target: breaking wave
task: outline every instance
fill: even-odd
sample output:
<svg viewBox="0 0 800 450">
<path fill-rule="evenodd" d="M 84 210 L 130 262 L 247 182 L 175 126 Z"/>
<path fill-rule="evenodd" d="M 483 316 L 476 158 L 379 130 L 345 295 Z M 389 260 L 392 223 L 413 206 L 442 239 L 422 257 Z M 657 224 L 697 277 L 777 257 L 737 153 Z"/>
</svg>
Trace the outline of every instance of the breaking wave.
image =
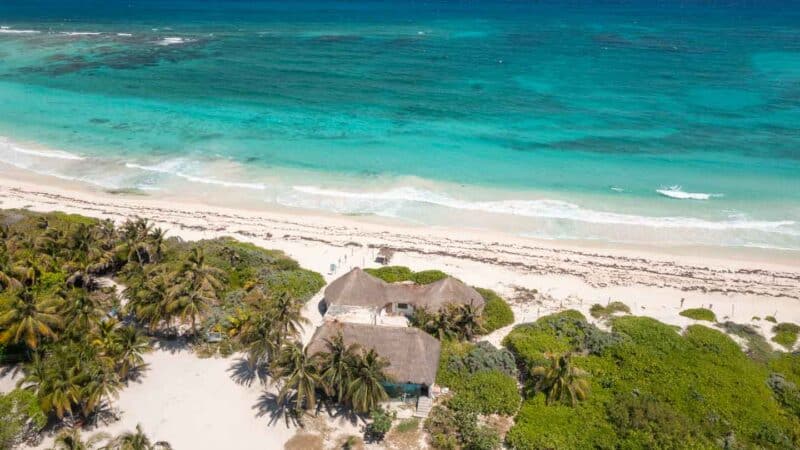
<svg viewBox="0 0 800 450">
<path fill-rule="evenodd" d="M 683 191 L 681 186 L 677 186 L 663 187 L 655 191 L 663 196 L 675 199 L 704 200 L 708 200 L 713 197 L 722 197 L 722 194 L 699 193 L 687 192 Z"/>
<path fill-rule="evenodd" d="M 398 188 L 386 191 L 373 193 L 332 190 L 311 186 L 293 186 L 295 191 L 311 195 L 354 200 L 355 206 L 361 209 L 368 208 L 371 201 L 384 204 L 388 201 L 425 203 L 460 210 L 511 215 L 536 218 L 559 219 L 598 224 L 643 226 L 659 228 L 688 228 L 714 230 L 756 230 L 770 232 L 784 232 L 783 227 L 794 225 L 795 221 L 765 221 L 749 220 L 739 217 L 718 221 L 687 217 L 673 217 L 643 216 L 594 210 L 564 201 L 547 199 L 527 200 L 467 201 L 428 191 L 412 188 Z"/>
</svg>

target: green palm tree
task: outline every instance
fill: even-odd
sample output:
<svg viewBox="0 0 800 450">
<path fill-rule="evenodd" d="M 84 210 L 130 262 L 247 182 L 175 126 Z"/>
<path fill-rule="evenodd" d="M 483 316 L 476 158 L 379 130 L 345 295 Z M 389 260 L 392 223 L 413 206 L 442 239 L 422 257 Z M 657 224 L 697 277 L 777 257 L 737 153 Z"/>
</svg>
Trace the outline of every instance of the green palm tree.
<svg viewBox="0 0 800 450">
<path fill-rule="evenodd" d="M 456 327 L 463 338 L 467 340 L 471 340 L 476 336 L 485 332 L 485 328 L 483 326 L 483 318 L 480 310 L 471 304 L 463 304 L 454 309 L 456 317 Z"/>
<path fill-rule="evenodd" d="M 14 290 L 21 289 L 23 286 L 22 282 L 18 280 L 10 269 L 4 267 L 0 267 L 0 292 L 7 290 Z"/>
<path fill-rule="evenodd" d="M 311 323 L 308 319 L 302 316 L 302 304 L 295 299 L 286 291 L 281 291 L 275 298 L 271 308 L 273 319 L 273 326 L 280 330 L 280 335 L 284 339 L 293 338 L 299 336 L 304 324 Z"/>
<path fill-rule="evenodd" d="M 120 328 L 117 333 L 117 337 L 115 349 L 115 356 L 117 363 L 117 371 L 120 379 L 127 380 L 131 373 L 137 372 L 143 369 L 146 365 L 143 355 L 150 350 L 150 341 L 132 326 L 126 326 Z"/>
<path fill-rule="evenodd" d="M 213 294 L 203 290 L 195 289 L 189 284 L 183 283 L 175 286 L 171 289 L 168 302 L 165 309 L 168 314 L 178 314 L 184 321 L 188 319 L 191 325 L 192 334 L 196 334 L 196 325 L 198 317 L 201 317 L 208 309 L 210 304 L 214 302 L 216 298 Z"/>
<path fill-rule="evenodd" d="M 106 314 L 106 309 L 98 296 L 93 296 L 85 290 L 76 288 L 69 291 L 66 297 L 65 307 L 62 313 L 69 325 L 68 328 L 82 333 L 93 330 L 96 326 Z"/>
<path fill-rule="evenodd" d="M 74 405 L 79 403 L 81 396 L 81 387 L 79 383 L 79 378 L 75 374 L 74 368 L 68 367 L 64 364 L 59 364 L 59 360 L 50 361 L 50 357 L 43 360 L 37 352 L 24 369 L 25 375 L 18 383 L 18 385 L 35 393 L 39 399 L 42 410 L 46 413 L 54 412 L 59 419 L 68 414 L 72 414 Z"/>
<path fill-rule="evenodd" d="M 108 450 L 171 450 L 172 448 L 170 444 L 164 441 L 160 441 L 153 443 L 150 439 L 144 432 L 140 424 L 136 424 L 135 431 L 128 431 L 121 434 L 114 438 L 108 446 Z"/>
<path fill-rule="evenodd" d="M 561 354 L 548 354 L 547 357 L 550 361 L 549 366 L 540 366 L 533 369 L 531 375 L 538 378 L 535 387 L 536 391 L 544 393 L 546 397 L 546 404 L 552 404 L 558 402 L 568 403 L 574 407 L 578 402 L 588 398 L 589 386 L 587 379 L 588 373 L 579 368 L 572 366 L 569 353 Z"/>
<path fill-rule="evenodd" d="M 175 314 L 167 310 L 170 302 L 170 292 L 172 284 L 170 277 L 164 270 L 151 270 L 145 273 L 145 281 L 139 286 L 130 286 L 126 288 L 123 294 L 128 300 L 126 311 L 133 314 L 137 320 L 147 323 L 152 328 L 158 327 L 161 322 L 165 322 L 169 326 Z"/>
<path fill-rule="evenodd" d="M 324 387 L 319 371 L 319 357 L 315 355 L 308 355 L 307 349 L 304 349 L 300 343 L 295 342 L 284 345 L 274 366 L 273 373 L 274 379 L 280 381 L 281 387 L 278 394 L 278 402 L 284 404 L 291 400 L 295 402 L 295 411 L 307 410 L 315 408 L 317 399 L 316 394 L 317 387 Z"/>
<path fill-rule="evenodd" d="M 53 450 L 89 450 L 100 449 L 99 444 L 103 441 L 108 439 L 109 435 L 105 433 L 97 433 L 84 441 L 78 428 L 70 428 L 64 430 L 57 435 L 54 442 Z"/>
<path fill-rule="evenodd" d="M 389 362 L 379 356 L 372 348 L 368 352 L 360 354 L 356 359 L 355 368 L 352 379 L 348 387 L 347 393 L 354 410 L 359 413 L 366 413 L 376 408 L 379 403 L 388 399 L 388 395 L 383 385 L 390 380 L 384 372 L 385 368 L 389 366 Z"/>
<path fill-rule="evenodd" d="M 80 394 L 81 412 L 84 417 L 88 417 L 97 410 L 98 407 L 111 398 L 117 398 L 121 385 L 119 378 L 113 369 L 101 364 L 95 364 L 84 367 L 77 367 L 77 377 L 82 386 Z"/>
<path fill-rule="evenodd" d="M 199 289 L 216 292 L 220 290 L 222 286 L 221 280 L 225 273 L 218 268 L 207 264 L 204 252 L 201 247 L 194 247 L 191 253 L 183 264 L 179 271 L 179 277 L 186 281 L 195 289 Z"/>
<path fill-rule="evenodd" d="M 328 389 L 328 395 L 335 395 L 338 402 L 343 403 L 347 398 L 347 394 L 348 388 L 353 378 L 353 372 L 355 371 L 358 354 L 360 347 L 356 344 L 346 345 L 341 332 L 330 339 L 325 340 L 327 351 L 321 355 L 322 378 Z"/>
<path fill-rule="evenodd" d="M 42 339 L 48 338 L 53 339 L 57 337 L 56 330 L 61 327 L 62 319 L 56 312 L 59 304 L 58 299 L 48 296 L 40 296 L 28 289 L 23 289 L 18 291 L 11 301 L 0 312 L 0 326 L 3 330 L 0 334 L 0 343 L 4 344 L 25 342 L 29 349 L 36 349 Z"/>
</svg>

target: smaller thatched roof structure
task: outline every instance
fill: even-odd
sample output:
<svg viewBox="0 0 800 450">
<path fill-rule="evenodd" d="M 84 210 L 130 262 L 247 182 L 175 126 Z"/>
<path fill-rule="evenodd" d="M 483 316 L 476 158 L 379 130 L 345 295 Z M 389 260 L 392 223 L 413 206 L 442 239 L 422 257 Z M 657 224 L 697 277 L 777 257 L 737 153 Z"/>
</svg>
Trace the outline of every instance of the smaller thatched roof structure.
<svg viewBox="0 0 800 450">
<path fill-rule="evenodd" d="M 439 341 L 430 335 L 419 329 L 407 327 L 389 327 L 361 324 L 337 322 L 326 322 L 316 330 L 307 348 L 310 355 L 327 351 L 325 340 L 331 339 L 341 332 L 346 345 L 357 344 L 366 350 L 373 349 L 382 357 L 388 360 L 390 364 L 386 371 L 395 383 L 403 383 L 424 384 L 431 387 L 435 382 L 441 349 L 441 345 Z"/>
<path fill-rule="evenodd" d="M 464 304 L 470 304 L 481 310 L 485 302 L 482 296 L 475 289 L 452 277 L 448 277 L 426 285 L 421 285 L 402 283 L 388 283 L 363 271 L 359 268 L 355 268 L 349 272 L 333 282 L 325 289 L 324 298 L 327 307 L 333 305 L 352 306 L 379 309 L 391 303 L 407 303 L 412 305 L 416 308 L 425 308 L 431 311 L 437 311 L 447 303 Z"/>
<path fill-rule="evenodd" d="M 389 302 L 386 295 L 386 282 L 368 274 L 359 268 L 355 268 L 341 277 L 333 281 L 324 291 L 325 301 L 328 307 L 333 304 L 350 306 L 371 307 L 381 308 Z"/>
</svg>

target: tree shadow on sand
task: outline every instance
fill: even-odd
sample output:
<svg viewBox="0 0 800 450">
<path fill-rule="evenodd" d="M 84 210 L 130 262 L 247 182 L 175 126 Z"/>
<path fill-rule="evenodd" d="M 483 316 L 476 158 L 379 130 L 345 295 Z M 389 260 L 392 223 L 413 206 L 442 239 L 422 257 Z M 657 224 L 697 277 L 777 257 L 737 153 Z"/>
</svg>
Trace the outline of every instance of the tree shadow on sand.
<svg viewBox="0 0 800 450">
<path fill-rule="evenodd" d="M 276 394 L 270 392 L 264 391 L 259 398 L 253 408 L 256 412 L 256 417 L 260 418 L 267 416 L 269 417 L 269 424 L 274 426 L 282 417 L 287 428 L 292 426 L 299 427 L 303 426 L 302 421 L 292 404 L 287 402 L 279 402 Z"/>
<path fill-rule="evenodd" d="M 247 358 L 243 357 L 239 357 L 228 369 L 232 380 L 238 384 L 243 386 L 250 387 L 254 381 L 258 380 L 260 383 L 265 384 L 267 377 L 267 369 L 266 365 L 252 362 Z"/>
</svg>

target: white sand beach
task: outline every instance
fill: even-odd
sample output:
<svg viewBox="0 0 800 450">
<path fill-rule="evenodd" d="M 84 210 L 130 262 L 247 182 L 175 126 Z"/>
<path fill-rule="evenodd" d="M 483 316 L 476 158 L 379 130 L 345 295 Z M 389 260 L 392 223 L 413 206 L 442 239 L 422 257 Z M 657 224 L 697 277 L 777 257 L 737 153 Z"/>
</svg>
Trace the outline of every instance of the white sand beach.
<svg viewBox="0 0 800 450">
<path fill-rule="evenodd" d="M 387 246 L 397 250 L 392 264 L 409 266 L 412 270 L 440 269 L 472 285 L 494 289 L 511 301 L 518 323 L 532 321 L 541 315 L 571 307 L 587 313 L 592 304 L 617 300 L 626 303 L 635 313 L 684 327 L 694 321 L 678 315 L 681 310 L 701 306 L 712 309 L 719 319 L 754 325 L 769 338 L 772 324 L 762 319 L 771 314 L 779 320 L 800 323 L 800 259 L 791 253 L 694 248 L 657 249 L 554 241 L 543 242 L 510 235 L 454 228 L 427 228 L 378 222 L 373 220 L 302 212 L 230 209 L 205 205 L 195 199 L 184 202 L 152 196 L 108 194 L 79 184 L 37 176 L 3 167 L 0 171 L 0 208 L 25 208 L 37 211 L 63 211 L 119 221 L 132 216 L 144 216 L 170 231 L 167 235 L 192 240 L 226 235 L 285 252 L 305 267 L 320 272 L 329 282 L 355 266 L 373 266 L 377 247 Z M 101 429 L 114 433 L 141 424 L 150 436 L 169 441 L 177 449 L 280 449 L 297 430 L 280 419 L 274 421 L 264 407 L 264 390 L 257 382 L 248 386 L 237 383 L 233 372 L 237 358 L 200 359 L 186 351 L 157 350 L 146 357 L 149 367 L 140 381 L 123 390 L 114 406 L 123 412 L 119 421 Z M 305 342 L 321 320 L 317 307 L 319 295 L 304 309 L 311 322 L 304 334 Z M 485 338 L 498 345 L 510 327 Z M 9 375 L 0 381 L 0 389 L 6 391 L 12 384 Z"/>
</svg>

